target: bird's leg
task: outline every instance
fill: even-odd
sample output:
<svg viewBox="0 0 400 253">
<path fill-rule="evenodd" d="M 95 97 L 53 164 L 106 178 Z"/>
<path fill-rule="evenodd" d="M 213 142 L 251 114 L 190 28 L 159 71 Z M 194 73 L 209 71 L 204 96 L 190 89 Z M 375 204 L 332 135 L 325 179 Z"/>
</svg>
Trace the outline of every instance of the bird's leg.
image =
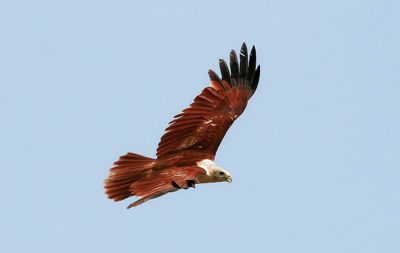
<svg viewBox="0 0 400 253">
<path fill-rule="evenodd" d="M 195 181 L 193 180 L 187 180 L 186 183 L 187 181 L 187 186 L 190 187 L 196 188 L 195 185 Z"/>
</svg>

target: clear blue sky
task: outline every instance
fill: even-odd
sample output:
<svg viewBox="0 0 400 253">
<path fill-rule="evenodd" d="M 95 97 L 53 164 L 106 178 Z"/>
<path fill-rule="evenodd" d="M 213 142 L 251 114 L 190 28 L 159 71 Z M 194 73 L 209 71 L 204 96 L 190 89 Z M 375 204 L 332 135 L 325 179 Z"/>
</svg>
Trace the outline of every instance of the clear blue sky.
<svg viewBox="0 0 400 253">
<path fill-rule="evenodd" d="M 400 33 L 400 1 L 361 1 L 168 1 L 66 1 L 5 1 L 0 4 L 0 94 L 1 136 L 0 145 L 1 167 L 0 252 L 97 252 L 272 252 L 277 253 L 400 252 Z M 256 46 L 262 71 L 259 87 L 244 113 L 235 123 L 220 146 L 215 162 L 232 173 L 233 183 L 200 185 L 194 190 L 180 191 L 149 202 L 133 210 L 124 209 L 134 198 L 117 204 L 106 198 L 102 185 L 114 160 L 128 151 L 154 157 L 158 141 L 172 116 L 184 109 L 209 82 L 207 72 L 211 68 L 217 70 L 219 58 L 227 58 L 231 49 L 238 50 L 243 41 Z"/>
</svg>

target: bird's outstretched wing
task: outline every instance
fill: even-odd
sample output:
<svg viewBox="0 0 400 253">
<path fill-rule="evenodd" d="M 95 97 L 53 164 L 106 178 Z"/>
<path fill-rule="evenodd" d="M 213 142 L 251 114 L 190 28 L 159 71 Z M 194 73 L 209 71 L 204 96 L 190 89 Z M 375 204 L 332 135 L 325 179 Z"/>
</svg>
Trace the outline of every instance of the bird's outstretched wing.
<svg viewBox="0 0 400 253">
<path fill-rule="evenodd" d="M 256 67 L 256 51 L 254 45 L 251 51 L 248 59 L 247 45 L 243 43 L 240 53 L 240 64 L 238 61 L 236 53 L 233 49 L 230 54 L 230 70 L 224 60 L 220 59 L 219 63 L 222 77 L 221 80 L 214 71 L 209 70 L 209 74 L 211 82 L 211 86 L 204 89 L 201 94 L 196 97 L 191 105 L 181 113 L 175 116 L 173 120 L 162 137 L 157 149 L 157 157 L 161 158 L 169 156 L 178 152 L 192 150 L 204 155 L 204 159 L 209 159 L 214 160 L 216 152 L 225 134 L 236 118 L 240 116 L 246 107 L 248 101 L 255 91 L 257 87 L 260 75 L 260 66 Z"/>
</svg>

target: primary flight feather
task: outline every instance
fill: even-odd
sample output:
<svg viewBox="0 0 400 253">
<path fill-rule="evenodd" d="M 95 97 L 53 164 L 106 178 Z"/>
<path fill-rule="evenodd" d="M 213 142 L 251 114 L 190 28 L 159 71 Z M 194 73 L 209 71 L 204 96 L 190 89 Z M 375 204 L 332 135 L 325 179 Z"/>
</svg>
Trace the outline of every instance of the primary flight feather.
<svg viewBox="0 0 400 253">
<path fill-rule="evenodd" d="M 248 58 L 247 46 L 243 42 L 240 53 L 239 62 L 235 50 L 230 52 L 230 69 L 224 60 L 220 59 L 219 63 L 222 79 L 212 69 L 208 72 L 211 82 L 211 87 L 207 87 L 195 98 L 193 103 L 174 118 L 166 129 L 157 148 L 157 158 L 155 159 L 132 153 L 127 153 L 114 163 L 115 167 L 111 168 L 108 178 L 104 181 L 106 192 L 109 198 L 117 202 L 132 196 L 142 197 L 127 207 L 130 208 L 141 204 L 149 200 L 180 189 L 187 189 L 200 183 L 231 182 L 232 178 L 227 171 L 215 165 L 214 160 L 218 148 L 227 131 L 234 121 L 243 113 L 248 101 L 254 93 L 258 85 L 260 74 L 260 66 L 256 67 L 256 51 L 254 45 Z"/>
</svg>

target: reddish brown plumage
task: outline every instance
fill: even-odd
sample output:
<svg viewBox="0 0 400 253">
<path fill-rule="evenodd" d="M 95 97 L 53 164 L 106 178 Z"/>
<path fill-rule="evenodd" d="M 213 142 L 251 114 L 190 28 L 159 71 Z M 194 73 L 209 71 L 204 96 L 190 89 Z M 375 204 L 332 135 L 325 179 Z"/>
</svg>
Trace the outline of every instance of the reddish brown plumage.
<svg viewBox="0 0 400 253">
<path fill-rule="evenodd" d="M 166 129 L 166 133 L 162 137 L 157 149 L 157 160 L 131 153 L 121 156 L 119 160 L 114 163 L 115 167 L 110 170 L 110 175 L 105 181 L 106 194 L 112 199 L 118 201 L 134 195 L 143 197 L 128 207 L 136 206 L 148 200 L 182 188 L 194 187 L 194 183 L 198 183 L 198 176 L 207 172 L 203 169 L 196 166 L 197 162 L 207 159 L 214 160 L 216 152 L 225 134 L 236 118 L 242 114 L 250 98 L 256 90 L 259 78 L 260 68 L 255 69 L 255 48 L 253 47 L 250 56 L 250 61 L 247 60 L 247 47 L 243 42 L 240 58 L 240 67 L 235 53 L 232 49 L 230 56 L 231 74 L 224 60 L 220 60 L 220 66 L 222 77 L 222 81 L 216 73 L 210 70 L 211 87 L 207 87 L 195 98 L 193 103 L 174 118 Z"/>
<path fill-rule="evenodd" d="M 247 86 L 237 86 L 217 89 L 213 87 L 206 87 L 201 94 L 195 98 L 194 102 L 186 109 L 182 113 L 177 115 L 172 123 L 166 130 L 166 132 L 162 137 L 157 150 L 157 155 L 158 159 L 165 157 L 172 154 L 177 151 L 184 149 L 189 150 L 196 150 L 205 154 L 204 159 L 209 159 L 214 160 L 215 154 L 225 134 L 236 118 L 241 115 L 247 104 L 248 99 L 252 96 L 252 90 Z"/>
</svg>

